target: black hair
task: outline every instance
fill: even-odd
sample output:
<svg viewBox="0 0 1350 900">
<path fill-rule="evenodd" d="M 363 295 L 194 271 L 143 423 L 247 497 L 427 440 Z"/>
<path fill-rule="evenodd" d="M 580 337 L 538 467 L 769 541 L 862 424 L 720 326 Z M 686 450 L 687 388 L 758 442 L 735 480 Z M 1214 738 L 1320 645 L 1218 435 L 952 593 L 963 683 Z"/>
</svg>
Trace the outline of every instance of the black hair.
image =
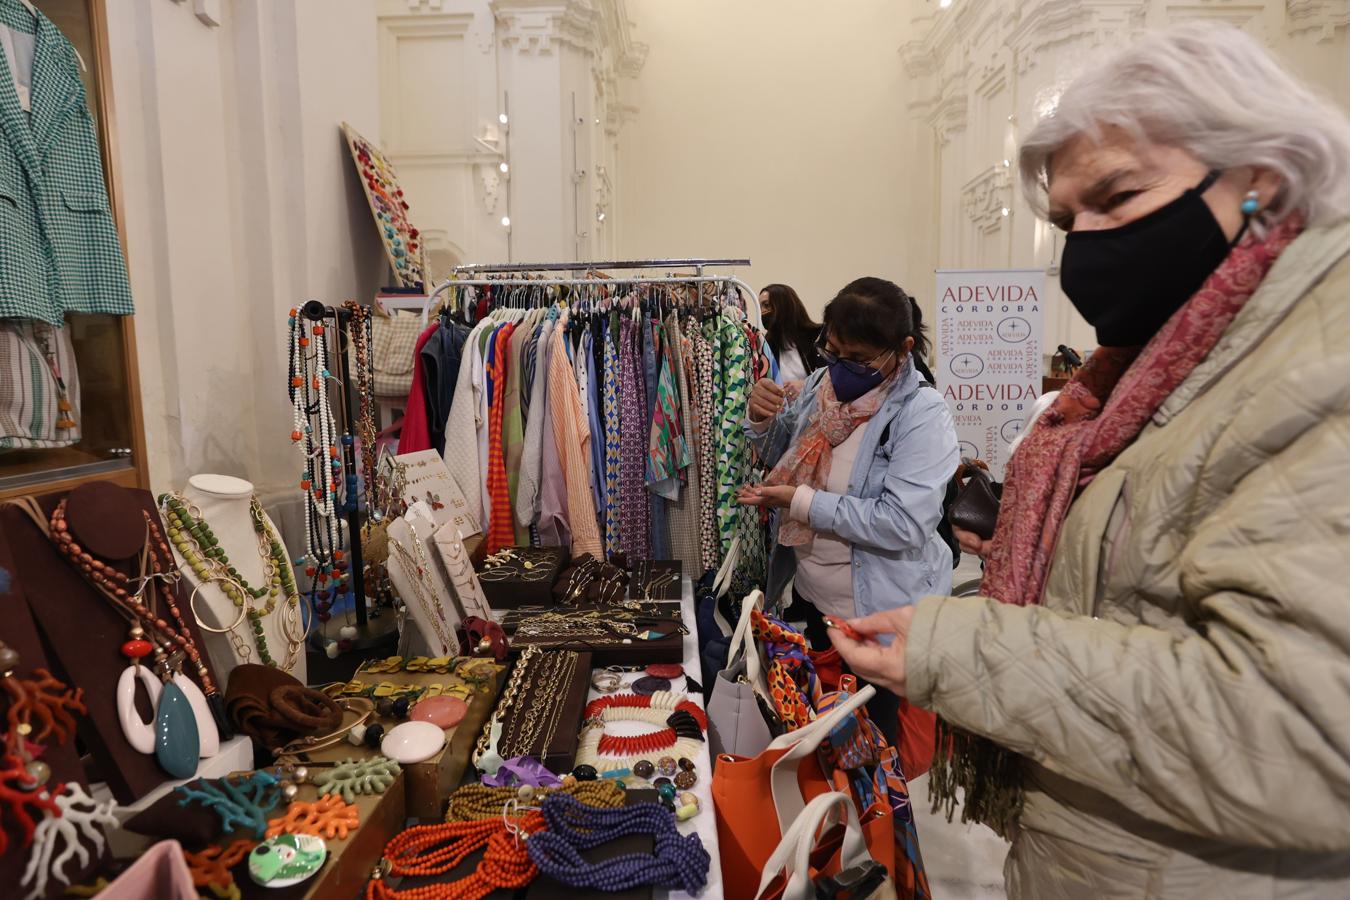
<svg viewBox="0 0 1350 900">
<path fill-rule="evenodd" d="M 912 354 L 919 372 L 932 383 L 934 379 L 923 362 L 930 349 L 921 310 L 916 300 L 893 282 L 876 277 L 864 277 L 849 283 L 827 305 L 824 312 L 824 325 L 837 340 L 901 351 L 906 338 L 913 338 L 914 344 Z"/>
<path fill-rule="evenodd" d="M 781 355 L 789 347 L 798 350 L 803 365 L 808 373 L 819 367 L 821 363 L 815 350 L 815 343 L 822 327 L 811 318 L 795 290 L 788 285 L 776 283 L 763 287 L 760 293 L 768 293 L 772 306 L 772 316 L 766 324 L 766 337 L 775 354 Z"/>
</svg>

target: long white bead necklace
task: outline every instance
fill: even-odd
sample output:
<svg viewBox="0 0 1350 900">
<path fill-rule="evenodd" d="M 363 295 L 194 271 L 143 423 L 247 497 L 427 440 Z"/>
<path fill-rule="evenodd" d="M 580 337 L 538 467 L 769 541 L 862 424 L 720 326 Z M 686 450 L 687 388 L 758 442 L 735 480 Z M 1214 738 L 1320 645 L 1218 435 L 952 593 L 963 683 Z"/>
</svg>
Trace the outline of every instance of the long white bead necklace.
<svg viewBox="0 0 1350 900">
<path fill-rule="evenodd" d="M 295 562 L 306 566 L 306 572 L 323 583 L 334 576 L 335 563 L 342 555 L 340 548 L 341 535 L 336 499 L 341 463 L 336 442 L 337 429 L 330 402 L 327 380 L 333 376 L 325 366 L 327 356 L 324 326 L 318 323 L 308 325 L 294 308 L 290 316 L 290 394 L 293 412 L 292 440 L 300 449 L 304 463 L 300 486 L 306 497 L 305 533 L 305 556 Z"/>
</svg>

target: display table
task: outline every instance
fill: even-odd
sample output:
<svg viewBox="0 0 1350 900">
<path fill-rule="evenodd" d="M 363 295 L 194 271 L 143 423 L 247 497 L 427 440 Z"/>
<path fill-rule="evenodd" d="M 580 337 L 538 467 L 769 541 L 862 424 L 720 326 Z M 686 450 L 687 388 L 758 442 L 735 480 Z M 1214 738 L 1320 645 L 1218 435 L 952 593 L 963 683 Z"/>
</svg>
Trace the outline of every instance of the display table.
<svg viewBox="0 0 1350 900">
<path fill-rule="evenodd" d="M 691 790 L 699 798 L 700 812 L 693 818 L 679 824 L 680 833 L 688 834 L 696 831 L 711 857 L 711 863 L 706 887 L 699 896 L 703 898 L 721 898 L 723 894 L 718 838 L 711 790 L 712 778 L 712 762 L 708 744 L 705 739 L 695 760 L 698 781 Z M 687 576 L 682 581 L 681 618 L 690 631 L 684 638 L 683 666 L 686 673 L 701 681 L 701 667 L 696 623 L 693 584 Z M 680 900 L 693 896 L 683 891 L 669 891 L 658 889 L 653 892 L 653 897 Z M 625 674 L 623 680 L 625 687 L 642 675 L 641 671 Z M 689 698 L 702 707 L 704 703 L 701 694 L 691 694 Z M 592 689 L 590 699 L 606 696 Z M 620 733 L 619 728 L 615 725 L 615 733 Z"/>
</svg>

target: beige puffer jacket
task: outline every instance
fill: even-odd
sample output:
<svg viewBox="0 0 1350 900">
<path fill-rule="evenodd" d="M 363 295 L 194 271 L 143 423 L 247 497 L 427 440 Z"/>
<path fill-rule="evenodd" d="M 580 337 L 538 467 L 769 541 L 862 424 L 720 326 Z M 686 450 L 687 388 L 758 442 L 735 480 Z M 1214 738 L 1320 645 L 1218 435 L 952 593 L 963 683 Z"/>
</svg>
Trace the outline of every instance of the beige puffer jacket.
<svg viewBox="0 0 1350 900">
<path fill-rule="evenodd" d="M 1124 898 L 1350 898 L 1350 255 L 1349 223 L 1308 231 L 1289 246 L 1209 356 L 1171 396 L 1136 442 L 1095 479 L 1072 506 L 1055 553 L 1043 606 L 1018 608 L 979 598 L 926 598 L 918 605 L 908 643 L 909 697 L 972 733 L 983 734 L 1031 759 L 1026 803 L 1005 872 L 1010 897 L 1040 900 Z"/>
</svg>

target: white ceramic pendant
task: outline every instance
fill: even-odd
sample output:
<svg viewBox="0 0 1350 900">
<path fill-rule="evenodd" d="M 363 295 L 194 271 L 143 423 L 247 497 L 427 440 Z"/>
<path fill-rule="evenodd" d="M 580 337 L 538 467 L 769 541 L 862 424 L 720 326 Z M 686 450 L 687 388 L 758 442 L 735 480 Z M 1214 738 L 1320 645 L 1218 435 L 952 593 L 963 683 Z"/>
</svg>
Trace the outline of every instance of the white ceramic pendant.
<svg viewBox="0 0 1350 900">
<path fill-rule="evenodd" d="M 120 675 L 117 687 L 117 703 L 120 725 L 128 741 L 136 751 L 147 755 L 155 753 L 156 741 L 153 714 L 152 721 L 148 723 L 141 719 L 135 705 L 136 682 L 138 677 L 149 696 L 152 710 L 157 709 L 162 684 L 149 668 L 143 665 L 134 664 L 127 667 Z"/>
<path fill-rule="evenodd" d="M 219 734 L 205 696 L 187 674 L 180 672 L 175 673 L 172 680 L 180 689 L 188 700 L 196 721 L 199 738 L 199 754 L 201 758 L 207 758 L 218 754 L 220 749 Z"/>
<path fill-rule="evenodd" d="M 445 745 L 445 734 L 443 729 L 429 722 L 423 721 L 408 721 L 394 727 L 382 738 L 381 751 L 384 756 L 404 765 L 422 762 L 434 756 Z"/>
</svg>

